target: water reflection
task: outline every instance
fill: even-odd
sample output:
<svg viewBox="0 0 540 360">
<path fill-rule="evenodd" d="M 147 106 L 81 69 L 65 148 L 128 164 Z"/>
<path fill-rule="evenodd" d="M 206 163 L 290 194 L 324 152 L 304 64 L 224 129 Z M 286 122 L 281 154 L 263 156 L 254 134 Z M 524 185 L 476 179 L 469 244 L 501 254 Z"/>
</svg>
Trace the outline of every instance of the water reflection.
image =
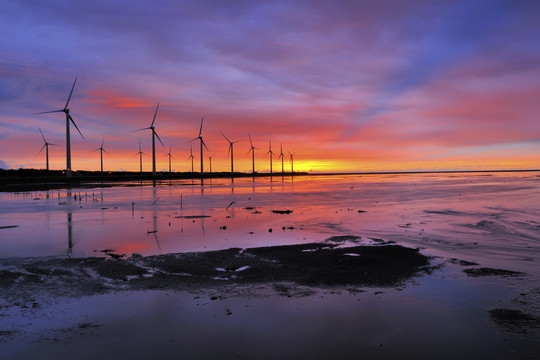
<svg viewBox="0 0 540 360">
<path fill-rule="evenodd" d="M 72 257 L 73 247 L 72 228 L 72 214 L 73 213 L 69 212 L 67 214 L 67 219 L 68 239 L 68 247 L 67 254 L 68 258 L 71 258 Z"/>
<path fill-rule="evenodd" d="M 0 229 L 0 257 L 65 255 L 66 216 L 68 225 L 68 256 L 93 256 L 98 249 L 114 249 L 128 255 L 135 252 L 147 255 L 160 253 L 213 250 L 235 247 L 247 247 L 319 241 L 334 235 L 352 235 L 381 238 L 440 253 L 460 253 L 472 261 L 477 257 L 491 256 L 495 259 L 540 259 L 532 250 L 539 250 L 540 239 L 537 230 L 540 218 L 536 210 L 540 195 L 540 186 L 534 174 L 515 174 L 485 176 L 461 174 L 443 175 L 421 175 L 282 177 L 282 181 L 251 177 L 211 181 L 198 179 L 134 182 L 134 187 L 114 187 L 82 192 L 76 189 L 24 194 L 20 193 L 0 194 L 0 226 L 18 225 L 18 227 Z M 292 210 L 290 214 L 274 214 L 272 210 Z M 73 248 L 73 231 L 75 227 L 77 247 Z M 184 221 L 186 216 L 207 216 Z M 148 242 L 151 233 L 154 241 Z"/>
</svg>

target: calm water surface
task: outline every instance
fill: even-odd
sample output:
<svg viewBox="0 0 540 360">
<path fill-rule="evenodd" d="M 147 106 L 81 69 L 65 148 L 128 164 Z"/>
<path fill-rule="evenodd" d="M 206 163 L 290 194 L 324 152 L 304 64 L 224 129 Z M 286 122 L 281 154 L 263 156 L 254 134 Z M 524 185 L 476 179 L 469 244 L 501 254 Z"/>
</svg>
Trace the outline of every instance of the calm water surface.
<svg viewBox="0 0 540 360">
<path fill-rule="evenodd" d="M 53 256 L 94 256 L 104 249 L 112 249 L 121 254 L 139 253 L 145 255 L 176 252 L 213 250 L 234 247 L 251 247 L 319 241 L 333 235 L 358 235 L 367 241 L 371 237 L 380 238 L 423 249 L 428 253 L 496 264 L 511 264 L 513 268 L 530 271 L 540 259 L 540 178 L 537 172 L 518 173 L 428 174 L 341 176 L 309 176 L 290 178 L 225 179 L 199 180 L 165 181 L 154 186 L 150 183 L 132 183 L 125 187 L 59 190 L 25 193 L 0 193 L 0 227 L 18 226 L 0 229 L 0 257 Z M 291 214 L 275 214 L 272 210 L 292 210 Z"/>
</svg>

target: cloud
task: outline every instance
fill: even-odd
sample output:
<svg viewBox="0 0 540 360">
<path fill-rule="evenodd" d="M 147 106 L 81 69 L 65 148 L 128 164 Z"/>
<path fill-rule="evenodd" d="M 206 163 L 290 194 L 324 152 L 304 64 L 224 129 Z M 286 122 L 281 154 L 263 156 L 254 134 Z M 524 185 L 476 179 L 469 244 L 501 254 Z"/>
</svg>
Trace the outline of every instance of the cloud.
<svg viewBox="0 0 540 360">
<path fill-rule="evenodd" d="M 0 142 L 1 154 L 18 147 L 17 163 L 31 162 L 37 127 L 44 129 L 50 141 L 61 144 L 65 141 L 65 119 L 61 114 L 33 115 L 29 114 L 63 107 L 75 76 L 79 77 L 70 105 L 73 117 L 89 141 L 85 142 L 73 135 L 74 149 L 90 167 L 96 162 L 83 152 L 105 137 L 121 167 L 138 148 L 137 137 L 147 148 L 149 135 L 130 131 L 149 126 L 157 101 L 161 104 L 155 126 L 165 143 L 180 152 L 190 151 L 187 142 L 195 136 L 201 115 L 205 117 L 205 142 L 218 153 L 213 164 L 221 167 L 220 149 L 227 146 L 218 131 L 245 142 L 248 132 L 257 144 L 267 144 L 269 139 L 311 157 L 307 160 L 331 159 L 341 166 L 340 159 L 376 167 L 410 159 L 425 161 L 425 155 L 459 154 L 472 160 L 471 148 L 498 154 L 497 146 L 511 144 L 526 149 L 540 137 L 539 125 L 535 122 L 540 79 L 540 51 L 532 40 L 540 36 L 538 24 L 539 5 L 534 2 L 486 1 L 319 1 L 233 1 L 224 6 L 221 1 L 143 2 L 97 0 L 93 1 L 51 1 L 1 2 L 0 6 L 0 30 L 11 35 L 0 39 L 0 104 L 1 125 L 9 130 L 11 140 Z M 519 163 L 524 154 L 514 157 Z M 55 150 L 61 163 L 60 149 Z"/>
</svg>

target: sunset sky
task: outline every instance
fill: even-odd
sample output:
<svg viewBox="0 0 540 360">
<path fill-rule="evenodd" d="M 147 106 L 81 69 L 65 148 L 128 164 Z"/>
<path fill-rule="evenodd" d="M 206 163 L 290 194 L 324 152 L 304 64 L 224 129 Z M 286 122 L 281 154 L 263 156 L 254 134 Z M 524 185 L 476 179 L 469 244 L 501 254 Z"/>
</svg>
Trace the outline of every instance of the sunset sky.
<svg viewBox="0 0 540 360">
<path fill-rule="evenodd" d="M 269 170 L 268 143 L 271 138 L 273 151 L 295 152 L 295 171 L 368 171 L 500 169 L 540 169 L 540 1 L 465 0 L 357 1 L 132 1 L 4 0 L 0 2 L 0 168 L 45 168 L 45 157 L 39 127 L 50 143 L 51 169 L 65 169 L 65 117 L 63 113 L 32 115 L 37 112 L 63 109 L 76 75 L 78 79 L 69 108 L 86 141 L 71 127 L 72 169 L 99 170 L 99 152 L 91 152 L 104 141 L 106 170 L 138 170 L 138 138 L 145 153 L 144 170 L 151 171 L 151 132 L 131 132 L 150 125 L 157 103 L 161 102 L 155 126 L 166 147 L 157 146 L 158 170 L 168 169 L 167 151 L 172 144 L 173 171 L 190 171 L 188 158 L 191 144 L 199 166 L 198 142 L 188 143 L 198 135 L 200 120 L 204 117 L 203 137 L 213 157 L 213 171 L 228 171 L 227 144 L 220 131 L 232 140 L 240 140 L 235 146 L 235 166 L 238 171 L 251 171 L 248 133 L 256 147 L 256 171 L 263 172 Z M 273 170 L 282 168 L 276 158 Z M 290 169 L 288 154 L 284 165 Z"/>
</svg>

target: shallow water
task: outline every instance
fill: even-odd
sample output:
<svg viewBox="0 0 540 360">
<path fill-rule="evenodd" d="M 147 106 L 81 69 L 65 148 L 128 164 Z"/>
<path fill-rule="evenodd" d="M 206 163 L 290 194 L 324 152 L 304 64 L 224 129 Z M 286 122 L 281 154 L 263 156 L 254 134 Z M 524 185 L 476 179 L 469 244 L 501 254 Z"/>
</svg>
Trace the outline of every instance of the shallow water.
<svg viewBox="0 0 540 360">
<path fill-rule="evenodd" d="M 367 243 L 371 237 L 422 249 L 424 254 L 441 256 L 432 262 L 445 264 L 440 270 L 414 279 L 400 288 L 314 289 L 288 297 L 273 290 L 273 285 L 251 288 L 234 287 L 231 292 L 210 288 L 191 293 L 184 291 L 154 291 L 122 292 L 76 298 L 48 298 L 37 295 L 34 303 L 0 305 L 0 355 L 10 359 L 59 358 L 76 355 L 79 359 L 109 357 L 134 360 L 152 357 L 201 359 L 208 358 L 357 358 L 390 359 L 395 357 L 454 359 L 535 359 L 540 347 L 540 328 L 520 335 L 493 325 L 487 310 L 494 308 L 516 308 L 540 318 L 540 269 L 540 178 L 538 172 L 515 173 L 318 176 L 226 180 L 180 181 L 129 184 L 124 187 L 0 194 L 0 257 L 12 264 L 28 256 L 84 257 L 106 255 L 98 250 L 113 249 L 116 254 L 154 254 L 322 241 L 332 235 L 357 235 Z M 467 267 L 447 259 L 471 260 L 481 266 L 526 272 L 520 277 L 469 277 L 462 271 Z M 291 214 L 275 214 L 272 210 L 292 210 Z M 524 294 L 527 301 L 515 301 Z"/>
<path fill-rule="evenodd" d="M 479 262 L 485 265 L 506 266 L 518 271 L 536 271 L 540 255 L 540 178 L 538 172 L 507 173 L 369 175 L 282 177 L 247 179 L 229 179 L 195 180 L 164 181 L 154 186 L 150 183 L 131 183 L 124 187 L 60 190 L 25 193 L 0 193 L 0 227 L 17 226 L 9 228 L 0 228 L 0 257 L 53 256 L 106 256 L 99 250 L 112 249 L 119 254 L 139 253 L 145 255 L 165 253 L 222 249 L 233 247 L 250 247 L 320 241 L 332 235 L 356 235 L 368 240 L 371 236 L 422 249 L 427 253 Z M 275 214 L 272 210 L 292 210 L 291 214 Z"/>
<path fill-rule="evenodd" d="M 175 291 L 152 291 L 117 293 L 74 299 L 59 299 L 52 304 L 23 309 L 21 314 L 4 314 L 14 332 L 10 341 L 0 345 L 3 355 L 10 359 L 66 358 L 75 355 L 78 359 L 113 358 L 134 360 L 150 358 L 225 359 L 248 358 L 271 359 L 309 359 L 350 358 L 390 359 L 401 358 L 474 359 L 536 359 L 540 344 L 539 336 L 507 333 L 489 323 L 485 306 L 501 306 L 511 294 L 521 290 L 519 282 L 502 282 L 498 279 L 480 280 L 465 278 L 457 265 L 450 265 L 446 272 L 419 278 L 416 283 L 400 289 L 367 289 L 356 292 L 323 290 L 309 296 L 291 297 L 260 293 L 254 296 L 215 297 L 214 291 L 193 294 Z"/>
</svg>

